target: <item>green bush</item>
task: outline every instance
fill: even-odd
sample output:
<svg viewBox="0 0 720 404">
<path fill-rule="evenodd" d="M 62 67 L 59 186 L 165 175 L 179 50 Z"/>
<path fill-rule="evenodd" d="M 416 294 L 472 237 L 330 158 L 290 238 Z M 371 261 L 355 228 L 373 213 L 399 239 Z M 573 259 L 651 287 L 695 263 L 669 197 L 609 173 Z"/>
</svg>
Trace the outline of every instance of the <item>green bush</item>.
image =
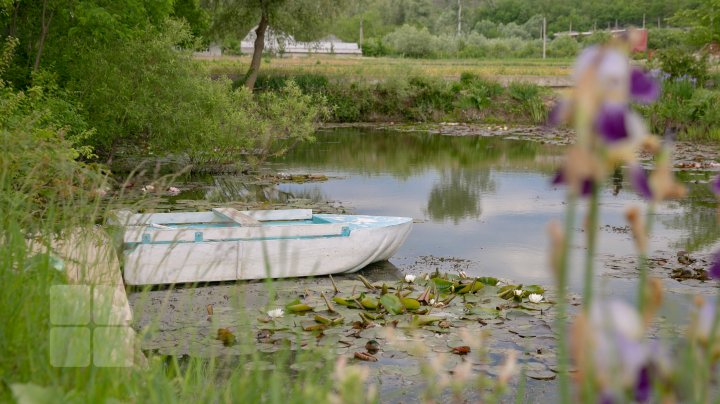
<svg viewBox="0 0 720 404">
<path fill-rule="evenodd" d="M 549 56 L 554 57 L 572 57 L 576 55 L 579 51 L 580 47 L 577 41 L 573 38 L 569 36 L 559 36 L 549 42 L 547 52 Z"/>
<path fill-rule="evenodd" d="M 512 99 L 516 101 L 515 106 L 521 114 L 529 116 L 533 123 L 541 123 L 546 120 L 547 112 L 546 107 L 542 96 L 543 92 L 543 88 L 533 84 L 522 82 L 511 82 L 507 89 L 508 94 Z"/>
<path fill-rule="evenodd" d="M 386 36 L 384 40 L 393 50 L 395 53 L 410 57 L 420 58 L 432 56 L 434 51 L 433 44 L 434 37 L 426 28 L 418 29 L 409 25 L 404 25 Z"/>
<path fill-rule="evenodd" d="M 7 229 L 11 220 L 23 233 L 30 234 L 40 230 L 39 223 L 45 222 L 48 227 L 55 231 L 59 229 L 58 225 L 64 222 L 89 219 L 98 196 L 94 191 L 100 188 L 104 181 L 103 173 L 97 168 L 78 161 L 79 158 L 91 157 L 91 149 L 79 145 L 89 133 L 83 130 L 85 124 L 67 105 L 40 86 L 34 86 L 26 91 L 14 91 L 2 77 L 16 45 L 16 41 L 7 41 L 0 55 L 0 142 L 3 146 L 3 151 L 0 155 L 0 211 L 5 222 L 0 224 L 0 228 Z M 83 211 L 73 207 L 80 200 L 89 207 Z M 70 127 L 74 123 L 78 123 L 80 128 Z"/>
<path fill-rule="evenodd" d="M 78 95 L 78 102 L 84 105 L 88 124 L 96 129 L 90 143 L 106 156 L 111 156 L 119 146 L 135 145 L 154 155 L 174 154 L 188 159 L 197 168 L 204 164 L 247 161 L 248 150 L 261 151 L 262 155 L 276 153 L 265 146 L 281 144 L 280 138 L 307 139 L 313 130 L 323 105 L 300 96 L 302 92 L 285 78 L 267 78 L 264 84 L 280 95 L 270 101 L 280 104 L 269 105 L 269 98 L 257 98 L 243 87 L 234 89 L 228 79 L 213 80 L 203 65 L 192 60 L 189 52 L 179 50 L 173 45 L 189 40 L 190 33 L 184 25 L 171 21 L 160 28 L 150 30 L 144 35 L 107 48 L 101 47 L 85 53 L 71 71 L 73 79 L 68 83 L 68 91 Z M 299 77 L 306 89 L 322 89 L 328 81 L 323 77 L 309 75 Z M 271 113 L 279 106 L 287 108 L 284 115 Z M 288 116 L 296 120 L 293 125 L 287 125 L 285 120 Z M 277 142 L 270 139 L 272 128 L 278 129 L 275 134 Z M 297 97 L 292 99 L 285 95 L 285 89 Z"/>
<path fill-rule="evenodd" d="M 327 77 L 318 74 L 308 73 L 296 75 L 274 75 L 262 73 L 258 76 L 255 86 L 256 91 L 279 91 L 287 86 L 288 81 L 292 80 L 304 93 L 323 93 L 328 85 L 328 81 Z"/>
<path fill-rule="evenodd" d="M 671 48 L 658 52 L 657 56 L 657 60 L 662 71 L 668 74 L 671 79 L 689 78 L 697 80 L 698 84 L 702 85 L 708 77 L 709 68 L 707 55 L 696 57 L 685 49 L 684 48 Z"/>
<path fill-rule="evenodd" d="M 581 39 L 583 46 L 589 46 L 593 45 L 604 44 L 608 42 L 612 37 L 608 32 L 603 31 L 593 32 L 592 34 Z"/>
<path fill-rule="evenodd" d="M 386 47 L 382 39 L 383 38 L 371 38 L 363 42 L 362 47 L 362 52 L 363 56 L 374 57 L 385 56 L 390 54 L 390 50 Z"/>
<path fill-rule="evenodd" d="M 460 98 L 457 105 L 462 108 L 474 108 L 479 110 L 488 108 L 492 105 L 493 101 L 503 94 L 505 90 L 500 83 L 494 81 L 488 80 L 470 73 L 462 73 L 459 83 L 455 84 L 454 88 L 459 94 Z"/>
<path fill-rule="evenodd" d="M 671 48 L 676 48 L 684 45 L 687 40 L 687 34 L 684 30 L 676 28 L 652 28 L 648 30 L 648 48 L 650 49 L 659 50 Z"/>
</svg>

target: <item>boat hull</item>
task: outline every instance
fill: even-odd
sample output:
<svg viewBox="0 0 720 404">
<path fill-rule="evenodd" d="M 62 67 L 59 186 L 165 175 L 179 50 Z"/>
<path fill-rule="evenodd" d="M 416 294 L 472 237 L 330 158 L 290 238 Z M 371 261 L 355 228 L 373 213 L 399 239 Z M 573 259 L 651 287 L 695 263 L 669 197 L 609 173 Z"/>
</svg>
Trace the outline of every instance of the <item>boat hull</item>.
<svg viewBox="0 0 720 404">
<path fill-rule="evenodd" d="M 159 234 L 142 233 L 138 243 L 126 243 L 124 254 L 124 278 L 128 285 L 165 284 L 315 276 L 355 272 L 372 263 L 389 259 L 407 239 L 412 227 L 412 220 L 408 218 L 344 215 L 312 215 L 312 220 L 323 224 L 306 224 L 296 225 L 291 222 L 283 222 L 275 226 L 272 221 L 264 222 L 262 227 L 248 228 L 235 227 L 207 229 L 197 227 L 190 229 L 196 239 L 192 240 L 184 234 L 188 229 L 172 232 L 165 230 Z"/>
</svg>

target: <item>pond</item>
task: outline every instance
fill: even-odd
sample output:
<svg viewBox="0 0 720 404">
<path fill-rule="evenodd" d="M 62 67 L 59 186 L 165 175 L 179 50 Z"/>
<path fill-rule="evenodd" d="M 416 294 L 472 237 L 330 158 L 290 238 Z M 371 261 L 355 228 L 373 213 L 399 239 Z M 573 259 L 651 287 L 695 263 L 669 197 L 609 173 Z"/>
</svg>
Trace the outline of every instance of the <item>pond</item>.
<svg viewBox="0 0 720 404">
<path fill-rule="evenodd" d="M 206 200 L 216 204 L 240 201 L 261 206 L 304 205 L 348 213 L 413 217 L 415 225 L 407 241 L 388 264 L 376 265 L 364 274 L 373 281 L 393 281 L 408 273 L 419 275 L 434 271 L 503 278 L 522 284 L 538 284 L 552 290 L 553 284 L 548 262 L 547 222 L 563 219 L 565 190 L 550 183 L 563 157 L 564 146 L 550 142 L 520 140 L 496 136 L 447 136 L 415 131 L 397 131 L 348 128 L 318 131 L 316 143 L 300 145 L 286 156 L 269 163 L 268 168 L 289 179 L 308 175 L 321 180 L 298 183 L 289 180 L 275 185 L 248 185 L 243 178 L 224 175 L 192 180 L 204 184 L 170 199 L 170 206 L 192 199 Z M 678 174 L 690 189 L 689 199 L 662 204 L 655 210 L 650 248 L 651 274 L 662 279 L 668 293 L 660 316 L 680 321 L 663 323 L 668 327 L 684 323 L 691 295 L 713 293 L 713 284 L 694 279 L 680 281 L 670 278 L 671 271 L 687 267 L 676 260 L 678 250 L 688 250 L 697 261 L 688 268 L 702 268 L 719 232 L 713 197 L 706 184 L 711 172 L 685 171 Z M 212 337 L 219 325 L 243 327 L 237 310 L 262 309 L 268 302 L 263 283 L 233 283 L 174 290 L 168 298 L 163 290 L 151 292 L 149 296 L 131 295 L 138 328 L 149 327 L 156 316 L 162 319 L 146 337 L 144 348 L 170 353 L 175 349 L 187 353 L 204 338 Z M 636 289 L 635 250 L 624 216 L 627 206 L 644 204 L 628 185 L 623 173 L 619 170 L 602 187 L 597 261 L 600 295 L 632 300 Z M 495 329 L 495 341 L 488 346 L 521 350 L 532 346 L 525 337 L 547 338 L 550 321 L 535 317 L 522 326 L 545 330 L 524 336 L 507 329 Z M 581 206 L 576 222 L 570 288 L 575 294 L 581 293 L 584 240 L 583 218 L 585 206 Z M 331 287 L 325 279 L 278 282 L 280 292 L 305 291 Z M 541 367 L 537 379 L 547 379 L 548 369 L 553 370 L 553 360 L 535 356 L 526 362 Z M 375 366 L 406 367 L 408 358 L 394 353 Z M 207 304 L 213 304 L 225 319 L 209 321 L 204 311 Z M 402 380 L 384 384 L 383 391 L 400 388 Z M 529 384 L 531 391 L 548 391 L 546 387 Z M 240 294 L 240 307 L 227 303 Z M 195 299 L 193 304 L 181 304 L 184 298 Z M 550 353 L 555 343 L 543 342 Z M 350 277 L 340 277 L 339 282 L 351 282 Z M 489 362 L 499 364 L 499 356 Z M 345 347 L 338 352 L 353 352 Z"/>
<path fill-rule="evenodd" d="M 406 216 L 413 217 L 416 224 L 407 242 L 390 261 L 407 272 L 413 272 L 416 263 L 425 263 L 434 257 L 457 258 L 456 263 L 471 276 L 494 276 L 513 279 L 525 283 L 549 284 L 547 222 L 563 219 L 565 204 L 565 188 L 551 186 L 551 180 L 562 158 L 564 147 L 499 137 L 445 136 L 422 133 L 343 128 L 319 132 L 316 143 L 303 145 L 273 164 L 275 169 L 290 174 L 314 173 L 331 177 L 327 182 L 279 185 L 278 190 L 285 194 L 322 201 L 341 201 L 358 214 Z M 651 256 L 673 257 L 680 250 L 707 252 L 719 233 L 715 218 L 714 199 L 706 185 L 709 174 L 704 172 L 686 172 L 681 174 L 690 189 L 690 197 L 683 201 L 664 204 L 657 208 L 654 216 Z M 608 262 L 633 257 L 635 253 L 624 215 L 628 205 L 645 205 L 628 185 L 622 172 L 617 172 L 603 185 L 598 256 L 606 294 L 629 294 L 623 279 L 633 278 L 626 268 L 618 269 L 607 267 Z M 573 291 L 581 292 L 582 270 L 572 271 L 570 284 Z M 583 229 L 578 225 L 575 240 L 578 261 L 583 253 Z M 583 207 L 575 223 L 582 223 Z"/>
</svg>

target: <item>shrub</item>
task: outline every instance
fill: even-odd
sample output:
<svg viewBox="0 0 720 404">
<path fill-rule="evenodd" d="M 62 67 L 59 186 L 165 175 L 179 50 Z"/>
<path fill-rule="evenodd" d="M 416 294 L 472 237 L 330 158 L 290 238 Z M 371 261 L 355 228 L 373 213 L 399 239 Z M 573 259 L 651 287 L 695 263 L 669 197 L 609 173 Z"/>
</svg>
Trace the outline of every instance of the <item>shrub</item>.
<svg viewBox="0 0 720 404">
<path fill-rule="evenodd" d="M 582 38 L 582 42 L 583 46 L 587 46 L 607 43 L 612 37 L 608 32 L 602 31 L 597 31 L 586 37 Z"/>
<path fill-rule="evenodd" d="M 462 73 L 459 83 L 455 85 L 455 90 L 458 91 L 460 98 L 458 104 L 461 108 L 469 108 L 482 109 L 489 108 L 492 104 L 493 100 L 502 95 L 505 89 L 497 82 L 485 79 L 470 73 Z"/>
<path fill-rule="evenodd" d="M 420 58 L 432 56 L 434 50 L 433 45 L 434 36 L 425 28 L 419 29 L 409 25 L 404 25 L 385 37 L 385 41 L 395 52 L 404 56 Z"/>
<path fill-rule="evenodd" d="M 373 57 L 384 56 L 389 55 L 390 51 L 385 45 L 382 38 L 371 38 L 363 42 L 362 47 L 362 52 L 363 56 Z"/>
<path fill-rule="evenodd" d="M 78 157 L 89 157 L 90 149 L 77 144 L 88 133 L 83 131 L 85 125 L 69 107 L 42 87 L 34 86 L 25 92 L 12 90 L 2 78 L 16 41 L 7 41 L 0 55 L 0 142 L 3 146 L 3 151 L 0 155 L 0 210 L 3 214 L 0 228 L 7 230 L 11 220 L 24 234 L 33 234 L 39 230 L 39 224 L 44 221 L 50 230 L 58 231 L 61 223 L 76 219 L 89 220 L 97 196 L 93 191 L 102 185 L 104 177 L 100 170 L 78 161 Z M 87 210 L 81 211 L 73 207 L 80 200 L 87 205 Z M 81 128 L 73 128 L 69 124 L 78 122 Z M 67 117 L 71 118 L 66 122 L 62 121 Z"/>
<path fill-rule="evenodd" d="M 687 34 L 682 29 L 674 28 L 652 28 L 648 30 L 648 48 L 657 50 L 671 48 L 676 48 L 685 44 Z"/>
<path fill-rule="evenodd" d="M 186 41 L 190 34 L 184 25 L 171 21 L 160 28 L 151 30 L 142 36 L 122 42 L 116 46 L 99 48 L 83 54 L 84 58 L 75 65 L 68 91 L 79 94 L 79 100 L 86 108 L 88 123 L 97 130 L 92 138 L 92 145 L 110 157 L 119 145 L 138 145 L 157 155 L 173 154 L 190 159 L 191 164 L 216 163 L 231 161 L 241 162 L 252 149 L 273 154 L 265 146 L 282 144 L 268 138 L 271 128 L 278 129 L 275 136 L 304 139 L 308 137 L 323 106 L 303 96 L 297 85 L 289 85 L 286 78 L 273 78 L 263 84 L 282 94 L 275 98 L 257 98 L 243 88 L 233 89 L 230 80 L 213 80 L 203 65 L 192 60 L 189 52 L 177 50 L 173 45 Z M 327 82 L 326 78 L 315 75 L 307 75 L 300 78 L 302 85 L 309 89 L 323 88 Z M 270 105 L 270 100 L 288 108 L 285 114 L 274 114 L 275 105 Z M 285 117 L 292 117 L 297 120 L 292 125 L 286 126 Z M 285 95 L 286 90 L 299 97 L 294 100 Z"/>
<path fill-rule="evenodd" d="M 684 77 L 693 78 L 702 85 L 708 77 L 708 73 L 709 69 L 707 55 L 698 58 L 692 54 L 681 48 L 676 47 L 659 51 L 657 57 L 658 63 L 663 72 L 667 73 L 672 79 L 676 79 Z"/>
<path fill-rule="evenodd" d="M 529 116 L 534 123 L 541 123 L 546 119 L 547 113 L 545 104 L 542 98 L 543 88 L 530 83 L 520 82 L 511 82 L 508 87 L 507 91 L 510 97 L 518 103 L 517 112 Z"/>
<path fill-rule="evenodd" d="M 573 38 L 569 36 L 560 36 L 549 42 L 547 51 L 549 56 L 554 57 L 573 57 L 578 53 L 579 49 L 579 45 L 577 41 Z"/>
</svg>

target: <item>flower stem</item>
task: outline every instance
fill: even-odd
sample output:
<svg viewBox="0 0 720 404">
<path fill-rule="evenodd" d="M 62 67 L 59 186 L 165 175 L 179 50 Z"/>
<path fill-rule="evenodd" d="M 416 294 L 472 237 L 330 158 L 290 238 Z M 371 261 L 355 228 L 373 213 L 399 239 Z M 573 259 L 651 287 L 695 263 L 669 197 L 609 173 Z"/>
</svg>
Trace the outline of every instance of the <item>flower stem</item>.
<svg viewBox="0 0 720 404">
<path fill-rule="evenodd" d="M 589 204 L 589 213 L 587 231 L 588 232 L 584 279 L 583 300 L 583 308 L 586 313 L 590 311 L 593 295 L 593 283 L 594 261 L 594 257 L 596 249 L 597 229 L 599 210 L 599 188 L 597 184 L 593 184 L 591 197 Z"/>
<path fill-rule="evenodd" d="M 566 292 L 570 249 L 576 211 L 577 197 L 572 190 L 568 194 L 565 221 L 563 247 L 557 276 L 558 290 L 556 327 L 559 335 L 558 348 L 558 358 L 560 398 L 561 403 L 565 404 L 570 402 L 570 397 L 568 367 L 569 353 L 567 337 L 567 297 Z"/>
<path fill-rule="evenodd" d="M 708 390 L 712 384 L 712 366 L 714 359 L 715 340 L 717 336 L 718 328 L 720 324 L 720 295 L 716 295 L 715 300 L 715 308 L 712 326 L 711 327 L 707 344 L 707 351 L 705 355 L 706 361 L 703 365 L 704 366 L 701 383 L 701 396 L 699 402 L 707 402 L 706 398 L 708 397 Z"/>
<path fill-rule="evenodd" d="M 646 251 L 640 251 L 639 258 L 639 265 L 638 267 L 639 271 L 638 294 L 638 312 L 643 313 L 645 308 L 648 271 L 648 252 Z M 645 228 L 645 233 L 648 241 L 646 249 L 649 249 L 650 236 L 652 228 L 652 223 L 654 214 L 655 206 L 654 202 L 650 202 L 646 211 Z"/>
</svg>

